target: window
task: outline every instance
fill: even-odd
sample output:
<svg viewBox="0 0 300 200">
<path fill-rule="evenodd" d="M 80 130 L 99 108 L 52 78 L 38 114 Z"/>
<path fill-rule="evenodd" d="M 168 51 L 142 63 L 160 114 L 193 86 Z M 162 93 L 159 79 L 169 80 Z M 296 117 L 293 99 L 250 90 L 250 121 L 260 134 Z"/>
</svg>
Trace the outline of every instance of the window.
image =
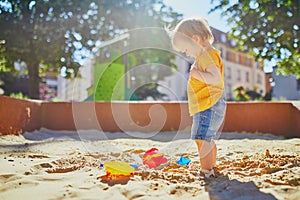
<svg viewBox="0 0 300 200">
<path fill-rule="evenodd" d="M 248 82 L 248 84 L 250 80 L 249 79 L 249 72 L 246 72 L 246 82 Z"/>
<path fill-rule="evenodd" d="M 240 81 L 241 81 L 241 71 L 239 70 L 237 70 L 237 80 Z"/>
<path fill-rule="evenodd" d="M 231 52 L 230 51 L 226 51 L 226 60 L 231 61 Z"/>
<path fill-rule="evenodd" d="M 227 71 L 227 76 L 225 76 L 229 79 L 231 79 L 231 68 L 228 67 L 226 71 Z"/>
<path fill-rule="evenodd" d="M 260 74 L 257 74 L 257 83 L 259 84 L 263 83 L 262 82 Z"/>
<path fill-rule="evenodd" d="M 259 69 L 261 68 L 261 66 L 260 62 L 257 62 L 257 67 L 256 65 L 257 69 Z"/>
<path fill-rule="evenodd" d="M 249 58 L 249 67 L 252 67 L 253 65 L 253 59 L 251 58 Z"/>
<path fill-rule="evenodd" d="M 240 56 L 239 54 L 236 54 L 236 63 L 240 64 L 238 63 L 240 63 L 240 58 L 239 60 Z"/>
<path fill-rule="evenodd" d="M 300 91 L 300 79 L 297 79 L 297 91 Z"/>
<path fill-rule="evenodd" d="M 227 35 L 224 34 L 220 35 L 220 39 L 222 43 L 225 43 L 226 41 L 226 36 Z"/>
<path fill-rule="evenodd" d="M 231 39 L 233 40 L 230 40 L 230 43 L 233 48 L 236 44 L 235 41 L 236 40 Z"/>
<path fill-rule="evenodd" d="M 239 56 L 238 62 L 239 60 L 238 64 L 242 64 L 243 57 L 244 56 L 240 55 Z"/>
<path fill-rule="evenodd" d="M 249 66 L 249 58 L 247 56 L 245 59 L 245 65 L 248 66 Z"/>
<path fill-rule="evenodd" d="M 227 99 L 232 100 L 233 98 L 233 96 L 232 91 L 233 93 L 232 85 L 230 84 L 227 85 L 227 90 L 226 95 L 227 93 Z"/>
<path fill-rule="evenodd" d="M 231 61 L 235 63 L 236 63 L 236 53 L 235 52 L 231 52 Z"/>
<path fill-rule="evenodd" d="M 220 52 L 221 58 L 224 58 L 224 49 L 222 48 L 220 48 Z"/>
</svg>

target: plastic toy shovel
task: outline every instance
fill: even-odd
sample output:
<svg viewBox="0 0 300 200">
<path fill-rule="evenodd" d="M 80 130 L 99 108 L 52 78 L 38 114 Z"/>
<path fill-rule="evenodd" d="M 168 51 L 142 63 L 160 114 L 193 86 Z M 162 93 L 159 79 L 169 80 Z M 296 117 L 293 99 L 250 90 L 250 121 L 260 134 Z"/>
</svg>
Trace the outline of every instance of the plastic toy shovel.
<svg viewBox="0 0 300 200">
<path fill-rule="evenodd" d="M 162 164 L 167 163 L 168 160 L 167 159 L 164 155 L 163 153 L 159 153 L 157 148 L 152 148 L 145 152 L 145 153 L 143 157 L 143 164 L 148 166 L 148 167 L 153 169 L 158 167 Z"/>
<path fill-rule="evenodd" d="M 192 161 L 188 158 L 186 158 L 182 156 L 180 158 L 176 163 L 180 165 L 187 165 Z"/>
<path fill-rule="evenodd" d="M 108 175 L 121 176 L 121 175 L 125 176 L 129 176 L 133 174 L 134 172 L 134 168 L 128 164 L 124 162 L 118 161 L 110 161 L 112 162 L 108 162 L 104 163 L 104 167 L 106 171 L 107 176 Z"/>
</svg>

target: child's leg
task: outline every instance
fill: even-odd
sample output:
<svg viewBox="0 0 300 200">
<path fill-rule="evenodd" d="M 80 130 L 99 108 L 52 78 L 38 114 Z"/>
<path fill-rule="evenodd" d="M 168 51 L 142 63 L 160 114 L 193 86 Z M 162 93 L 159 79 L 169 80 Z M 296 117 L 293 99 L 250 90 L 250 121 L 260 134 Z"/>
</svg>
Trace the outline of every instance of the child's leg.
<svg viewBox="0 0 300 200">
<path fill-rule="evenodd" d="M 201 168 L 205 169 L 210 170 L 214 167 L 215 167 L 216 161 L 216 155 L 217 151 L 215 142 L 213 140 L 210 142 L 208 142 L 204 140 L 195 140 L 196 144 L 197 144 L 199 156 L 200 158 Z"/>
<path fill-rule="evenodd" d="M 214 144 L 213 150 L 213 154 L 214 160 L 213 167 L 216 167 L 216 159 L 217 153 L 217 149 L 216 145 L 214 141 L 212 141 Z"/>
</svg>

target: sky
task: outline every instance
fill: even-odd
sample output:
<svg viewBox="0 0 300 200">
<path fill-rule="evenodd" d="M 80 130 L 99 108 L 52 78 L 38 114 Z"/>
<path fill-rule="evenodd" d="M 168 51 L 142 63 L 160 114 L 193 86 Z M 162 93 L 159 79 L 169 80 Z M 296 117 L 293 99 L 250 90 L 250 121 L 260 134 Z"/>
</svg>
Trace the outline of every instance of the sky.
<svg viewBox="0 0 300 200">
<path fill-rule="evenodd" d="M 211 0 L 164 0 L 164 2 L 167 6 L 171 6 L 176 12 L 183 14 L 183 17 L 201 16 L 207 19 L 210 25 L 211 26 L 224 32 L 228 32 L 230 30 L 230 26 L 228 26 L 225 19 L 221 17 L 221 12 L 218 10 L 210 14 L 208 14 L 209 10 L 213 8 L 214 6 L 215 5 L 211 4 Z"/>
</svg>

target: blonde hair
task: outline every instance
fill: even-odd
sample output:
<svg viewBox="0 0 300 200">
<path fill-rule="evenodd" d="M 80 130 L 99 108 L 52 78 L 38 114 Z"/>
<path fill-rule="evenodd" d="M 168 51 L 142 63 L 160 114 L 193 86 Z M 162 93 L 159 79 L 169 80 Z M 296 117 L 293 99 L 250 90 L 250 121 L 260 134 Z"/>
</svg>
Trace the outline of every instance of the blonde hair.
<svg viewBox="0 0 300 200">
<path fill-rule="evenodd" d="M 172 41 L 174 47 L 174 40 L 178 37 L 183 36 L 191 38 L 195 35 L 196 35 L 203 41 L 207 40 L 211 45 L 214 41 L 214 37 L 212 33 L 207 20 L 201 17 L 195 17 L 191 18 L 188 18 L 184 19 L 177 24 L 173 31 L 168 31 Z"/>
</svg>

